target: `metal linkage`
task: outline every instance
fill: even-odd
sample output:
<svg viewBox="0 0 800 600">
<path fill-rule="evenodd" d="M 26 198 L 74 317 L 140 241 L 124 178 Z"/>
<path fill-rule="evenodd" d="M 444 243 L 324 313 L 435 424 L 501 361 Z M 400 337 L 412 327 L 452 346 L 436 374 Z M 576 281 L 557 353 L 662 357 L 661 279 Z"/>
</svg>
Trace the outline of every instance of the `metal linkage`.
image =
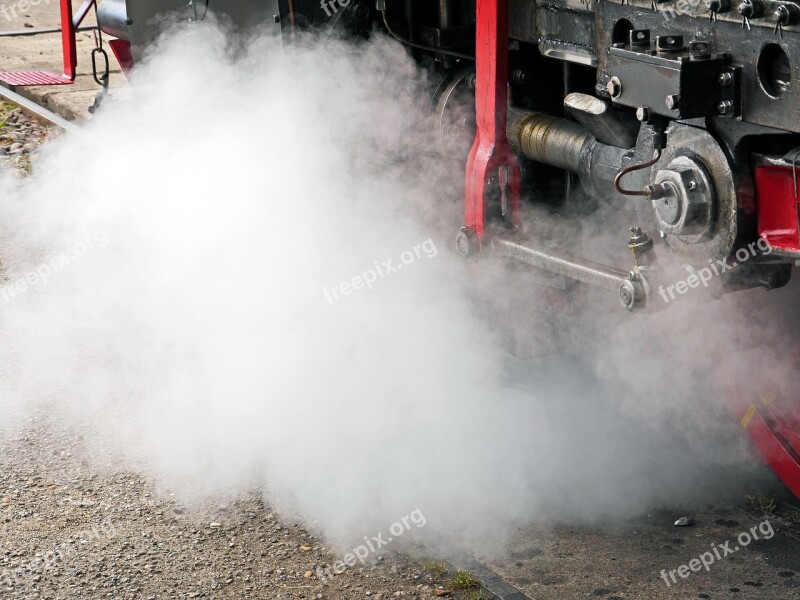
<svg viewBox="0 0 800 600">
<path fill-rule="evenodd" d="M 480 249 L 487 221 L 494 219 L 514 228 L 519 225 L 520 166 L 506 136 L 508 93 L 508 60 L 509 0 L 481 0 L 476 3 L 476 110 L 477 134 L 467 162 L 465 181 L 465 226 L 457 237 L 458 250 L 466 256 Z"/>
<path fill-rule="evenodd" d="M 625 308 L 632 311 L 642 308 L 645 304 L 649 287 L 642 273 L 637 269 L 628 271 L 586 260 L 581 258 L 555 254 L 549 251 L 528 247 L 507 239 L 493 238 L 490 246 L 502 256 L 527 265 L 577 281 L 618 293 L 621 302 Z"/>
</svg>

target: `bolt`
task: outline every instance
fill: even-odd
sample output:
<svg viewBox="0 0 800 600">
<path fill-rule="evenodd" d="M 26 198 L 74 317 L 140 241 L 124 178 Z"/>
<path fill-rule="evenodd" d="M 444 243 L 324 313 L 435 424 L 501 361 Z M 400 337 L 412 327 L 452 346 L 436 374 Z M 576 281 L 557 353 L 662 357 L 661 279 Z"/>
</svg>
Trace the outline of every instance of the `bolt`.
<svg viewBox="0 0 800 600">
<path fill-rule="evenodd" d="M 472 228 L 462 227 L 456 237 L 456 249 L 460 256 L 465 257 L 471 257 L 476 255 L 479 245 L 475 231 Z"/>
<path fill-rule="evenodd" d="M 528 69 L 520 68 L 516 68 L 512 73 L 512 80 L 514 84 L 520 85 L 524 85 L 528 83 L 530 79 L 530 73 Z"/>
<path fill-rule="evenodd" d="M 672 110 L 677 109 L 679 105 L 679 95 L 674 94 L 672 95 L 668 95 L 665 99 L 665 104 L 667 109 Z"/>
<path fill-rule="evenodd" d="M 738 11 L 741 16 L 748 18 L 756 17 L 761 15 L 763 7 L 761 0 L 742 0 L 738 7 Z"/>
<path fill-rule="evenodd" d="M 629 37 L 630 45 L 633 47 L 650 47 L 650 30 L 634 30 L 630 32 Z"/>
<path fill-rule="evenodd" d="M 637 119 L 641 122 L 650 123 L 652 117 L 650 108 L 646 106 L 641 106 L 637 108 L 636 115 Z"/>
<path fill-rule="evenodd" d="M 660 52 L 679 52 L 683 47 L 683 43 L 684 39 L 683 36 L 674 36 L 671 35 L 667 36 L 656 36 L 656 49 Z"/>
<path fill-rule="evenodd" d="M 710 56 L 710 43 L 706 41 L 702 40 L 695 40 L 691 42 L 689 47 L 692 58 L 696 59 L 709 58 Z"/>
<path fill-rule="evenodd" d="M 718 77 L 718 83 L 722 86 L 730 86 L 733 82 L 733 74 L 729 72 L 722 72 Z"/>
<path fill-rule="evenodd" d="M 628 307 L 632 304 L 633 296 L 631 292 L 627 287 L 623 285 L 619 291 L 620 300 L 624 306 Z"/>
<path fill-rule="evenodd" d="M 719 114 L 723 115 L 728 113 L 733 110 L 733 105 L 732 101 L 728 100 L 724 100 L 719 102 L 717 107 Z"/>
<path fill-rule="evenodd" d="M 706 0 L 706 5 L 709 10 L 713 13 L 722 13 L 730 11 L 730 0 Z"/>
<path fill-rule="evenodd" d="M 693 190 L 697 189 L 698 185 L 696 181 L 692 180 L 688 182 L 687 186 L 689 190 Z"/>
<path fill-rule="evenodd" d="M 367 5 L 363 3 L 360 3 L 355 6 L 354 14 L 357 20 L 361 21 L 365 21 L 369 17 L 370 11 Z"/>
<path fill-rule="evenodd" d="M 619 78 L 615 76 L 610 79 L 606 87 L 607 90 L 611 97 L 615 99 L 620 97 L 622 92 L 622 86 Z"/>
<path fill-rule="evenodd" d="M 664 196 L 664 191 L 662 187 L 658 185 L 650 184 L 645 187 L 645 191 L 647 192 L 649 198 L 654 199 L 658 199 Z"/>
</svg>

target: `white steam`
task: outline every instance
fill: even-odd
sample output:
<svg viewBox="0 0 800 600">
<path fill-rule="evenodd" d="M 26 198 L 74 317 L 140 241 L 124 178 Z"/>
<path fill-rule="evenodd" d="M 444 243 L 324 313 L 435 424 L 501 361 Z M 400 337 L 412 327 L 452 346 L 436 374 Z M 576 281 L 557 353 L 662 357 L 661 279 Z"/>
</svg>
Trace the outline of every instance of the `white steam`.
<svg viewBox="0 0 800 600">
<path fill-rule="evenodd" d="M 719 403 L 685 395 L 711 380 L 684 365 L 709 354 L 686 346 L 695 312 L 678 306 L 671 316 L 631 318 L 606 294 L 595 301 L 608 309 L 586 313 L 573 325 L 588 339 L 580 356 L 527 363 L 507 355 L 494 322 L 540 333 L 559 304 L 526 281 L 525 271 L 504 272 L 491 261 L 473 265 L 454 257 L 449 246 L 461 215 L 460 172 L 439 162 L 432 142 L 426 78 L 398 46 L 381 39 L 358 47 L 328 40 L 285 53 L 268 40 L 257 41 L 247 53 L 232 58 L 223 31 L 200 25 L 193 32 L 169 37 L 136 76 L 133 101 L 109 104 L 91 124 L 87 140 L 62 138 L 49 146 L 29 180 L 1 179 L 6 291 L 66 251 L 69 261 L 0 298 L 0 383 L 6 428 L 33 406 L 47 405 L 61 417 L 96 432 L 98 457 L 119 457 L 189 495 L 241 488 L 256 480 L 279 507 L 298 513 L 343 545 L 383 529 L 417 508 L 426 515 L 425 533 L 487 550 L 498 547 L 512 524 L 543 516 L 586 519 L 629 514 L 717 489 L 708 474 L 738 464 L 744 454 L 719 413 Z M 403 268 L 376 278 L 370 289 L 352 289 L 353 279 L 389 260 Z M 483 317 L 475 297 L 495 295 L 506 312 Z M 340 290 L 332 302 L 323 291 Z"/>
</svg>

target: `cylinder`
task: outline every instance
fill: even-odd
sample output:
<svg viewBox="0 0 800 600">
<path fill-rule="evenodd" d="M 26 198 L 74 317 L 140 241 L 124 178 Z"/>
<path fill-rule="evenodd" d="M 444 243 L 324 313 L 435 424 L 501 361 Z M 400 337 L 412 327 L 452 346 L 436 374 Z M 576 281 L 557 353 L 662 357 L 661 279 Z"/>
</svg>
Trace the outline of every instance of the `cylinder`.
<svg viewBox="0 0 800 600">
<path fill-rule="evenodd" d="M 508 107 L 507 137 L 512 147 L 532 160 L 578 173 L 581 165 L 581 152 L 585 145 L 595 141 L 593 137 L 584 127 L 574 122 L 540 113 Z"/>
<path fill-rule="evenodd" d="M 128 20 L 126 0 L 103 0 L 97 8 L 97 20 L 99 28 L 105 33 L 111 36 L 128 41 L 130 40 L 128 29 Z"/>
</svg>

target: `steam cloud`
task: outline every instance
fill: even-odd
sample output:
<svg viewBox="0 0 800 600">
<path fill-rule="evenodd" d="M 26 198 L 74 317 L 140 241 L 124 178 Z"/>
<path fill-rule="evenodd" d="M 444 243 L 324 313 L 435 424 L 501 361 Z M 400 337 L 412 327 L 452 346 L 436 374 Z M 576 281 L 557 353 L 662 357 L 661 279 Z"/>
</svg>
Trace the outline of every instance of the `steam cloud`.
<svg viewBox="0 0 800 600">
<path fill-rule="evenodd" d="M 504 338 L 510 329 L 535 352 L 563 301 L 529 283 L 530 275 L 486 260 L 474 265 L 454 256 L 449 248 L 461 214 L 460 170 L 440 161 L 430 137 L 429 81 L 397 45 L 381 39 L 356 47 L 336 40 L 314 41 L 285 54 L 271 40 L 254 40 L 248 51 L 232 52 L 223 30 L 201 23 L 191 31 L 166 37 L 136 76 L 133 101 L 108 104 L 89 126 L 86 139 L 62 138 L 49 144 L 30 179 L 0 178 L 6 291 L 21 279 L 29 283 L 0 305 L 0 384 L 4 428 L 15 428 L 32 407 L 40 406 L 96 436 L 98 461 L 119 457 L 185 494 L 204 495 L 260 483 L 273 504 L 304 517 L 343 547 L 419 508 L 428 521 L 420 533 L 486 551 L 498 550 L 513 525 L 536 518 L 616 518 L 736 486 L 709 475 L 744 471 L 747 451 L 713 386 L 723 374 L 706 344 L 709 333 L 723 346 L 743 339 L 736 300 L 698 307 L 676 306 L 657 316 L 630 317 L 606 294 L 593 292 L 572 321 L 563 340 L 580 339 L 581 351 L 533 362 L 513 357 Z M 331 303 L 322 291 L 340 284 L 431 239 L 439 250 Z M 72 259 L 42 281 L 28 275 L 65 252 Z M 741 365 L 769 362 L 746 355 L 758 342 L 737 349 Z M 75 245 L 95 236 L 106 240 L 78 255 Z"/>
</svg>

